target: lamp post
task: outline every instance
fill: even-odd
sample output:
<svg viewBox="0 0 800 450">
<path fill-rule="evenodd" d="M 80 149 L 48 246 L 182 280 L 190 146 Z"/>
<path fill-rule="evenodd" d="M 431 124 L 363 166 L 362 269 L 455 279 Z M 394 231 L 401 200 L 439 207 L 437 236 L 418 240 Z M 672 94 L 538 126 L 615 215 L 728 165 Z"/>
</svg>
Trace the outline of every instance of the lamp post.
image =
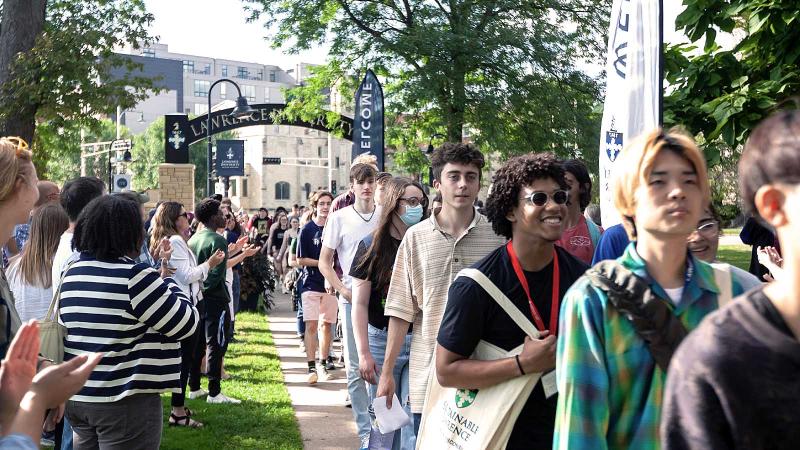
<svg viewBox="0 0 800 450">
<path fill-rule="evenodd" d="M 435 133 L 431 135 L 426 153 L 426 155 L 430 161 L 431 156 L 434 151 L 434 147 L 432 143 L 435 137 L 447 138 L 444 134 Z M 429 165 L 429 186 L 433 188 L 433 173 L 432 166 Z"/>
<path fill-rule="evenodd" d="M 114 149 L 114 145 L 117 141 L 121 141 L 121 139 L 116 139 L 111 141 L 108 152 L 108 165 L 109 181 L 108 183 L 109 191 L 114 191 L 113 182 L 113 171 L 111 154 L 116 153 Z M 129 163 L 134 162 L 130 150 L 125 150 L 121 161 L 115 156 L 113 161 L 115 167 L 118 162 Z"/>
<path fill-rule="evenodd" d="M 208 98 L 207 122 L 206 120 L 207 130 L 207 176 L 206 197 L 210 196 L 212 192 L 212 172 L 211 168 L 212 162 L 211 122 L 211 92 L 216 85 L 222 82 L 228 82 L 234 85 L 237 91 L 238 95 L 235 108 L 231 111 L 230 116 L 236 118 L 241 118 L 253 115 L 254 111 L 248 104 L 246 99 L 242 96 L 240 87 L 237 83 L 227 78 L 223 78 L 214 82 L 209 88 L 207 96 Z"/>
</svg>

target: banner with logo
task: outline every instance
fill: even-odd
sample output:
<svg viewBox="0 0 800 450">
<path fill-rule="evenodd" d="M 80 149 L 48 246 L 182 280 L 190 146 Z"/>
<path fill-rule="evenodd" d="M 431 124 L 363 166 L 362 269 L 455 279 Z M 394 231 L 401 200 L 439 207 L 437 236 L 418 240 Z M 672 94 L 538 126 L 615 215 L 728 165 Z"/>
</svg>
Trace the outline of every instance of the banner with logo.
<svg viewBox="0 0 800 450">
<path fill-rule="evenodd" d="M 216 140 L 217 149 L 216 154 L 216 175 L 219 177 L 244 176 L 244 140 Z"/>
<path fill-rule="evenodd" d="M 384 102 L 382 88 L 374 72 L 368 70 L 356 93 L 355 104 L 355 112 L 353 122 L 353 141 L 352 158 L 355 159 L 359 154 L 369 153 L 377 157 L 377 164 L 380 171 L 384 171 Z"/>
<path fill-rule="evenodd" d="M 610 18 L 606 68 L 607 80 L 606 94 L 601 128 L 599 157 L 600 179 L 600 203 L 603 227 L 607 229 L 611 225 L 619 223 L 621 219 L 613 204 L 611 190 L 616 162 L 626 144 L 640 134 L 658 127 L 660 118 L 660 64 L 661 44 L 660 29 L 661 13 L 658 2 L 651 0 L 614 0 Z"/>
</svg>

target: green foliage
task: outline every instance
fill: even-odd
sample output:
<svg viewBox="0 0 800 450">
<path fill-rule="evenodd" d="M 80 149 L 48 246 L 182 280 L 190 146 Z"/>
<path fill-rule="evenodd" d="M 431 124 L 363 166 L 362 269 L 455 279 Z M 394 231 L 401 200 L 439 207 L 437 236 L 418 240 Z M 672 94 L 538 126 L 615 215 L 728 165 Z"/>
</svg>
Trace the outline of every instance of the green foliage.
<svg viewBox="0 0 800 450">
<path fill-rule="evenodd" d="M 53 181 L 60 184 L 68 180 L 80 176 L 80 126 L 78 122 L 66 122 L 60 127 L 56 121 L 41 122 L 37 127 L 33 147 L 34 161 L 39 178 Z M 84 143 L 112 141 L 116 136 L 116 125 L 107 118 L 93 123 L 93 127 L 85 129 Z M 87 175 L 96 176 L 105 181 L 108 179 L 108 156 L 104 154 L 94 157 L 86 158 Z M 121 138 L 129 139 L 131 134 L 127 127 L 121 126 Z M 90 148 L 86 152 L 93 152 Z"/>
<path fill-rule="evenodd" d="M 133 143 L 132 156 L 134 161 L 131 165 L 131 169 L 133 173 L 132 184 L 134 190 L 140 191 L 158 187 L 158 165 L 164 163 L 165 158 L 164 137 L 164 131 L 165 121 L 163 117 L 160 117 L 152 122 L 144 132 L 134 137 Z"/>
<path fill-rule="evenodd" d="M 0 121 L 20 111 L 27 111 L 34 105 L 35 119 L 49 124 L 56 129 L 73 127 L 73 121 L 88 127 L 96 127 L 100 116 L 114 113 L 116 107 L 129 108 L 148 96 L 147 90 L 158 92 L 153 79 L 123 74 L 140 67 L 125 57 L 114 53 L 115 50 L 128 44 L 138 47 L 153 41 L 146 30 L 154 16 L 146 12 L 143 0 L 50 0 L 47 4 L 45 25 L 32 50 L 20 55 L 12 67 L 9 81 L 0 87 Z M 121 75 L 114 78 L 113 73 Z"/>
<path fill-rule="evenodd" d="M 556 0 L 526 1 L 502 0 L 455 0 L 447 2 L 416 0 L 395 1 L 321 0 L 243 0 L 252 21 L 259 21 L 275 32 L 269 37 L 274 45 L 295 52 L 329 42 L 330 62 L 303 87 L 289 91 L 288 99 L 299 101 L 298 109 L 310 115 L 317 115 L 320 107 L 326 107 L 325 89 L 338 80 L 346 98 L 351 98 L 364 68 L 372 68 L 383 82 L 387 113 L 387 146 L 395 147 L 405 170 L 414 171 L 419 158 L 403 153 L 426 145 L 432 133 L 444 133 L 450 141 L 460 141 L 466 125 L 472 139 L 487 152 L 495 151 L 504 156 L 533 151 L 554 151 L 564 156 L 579 154 L 592 161 L 591 152 L 596 152 L 600 117 L 591 111 L 601 100 L 597 82 L 574 68 L 578 59 L 600 62 L 610 0 Z"/>
<path fill-rule="evenodd" d="M 800 39 L 799 12 L 796 0 L 706 0 L 701 2 L 684 0 L 685 10 L 677 19 L 676 24 L 696 44 L 673 46 L 667 49 L 665 65 L 667 80 L 674 90 L 665 99 L 665 124 L 683 124 L 694 134 L 703 133 L 710 142 L 719 137 L 732 149 L 744 144 L 752 129 L 780 103 L 798 92 L 800 88 L 800 46 L 796 45 Z M 717 29 L 742 38 L 732 49 L 725 50 L 715 43 Z M 698 54 L 696 43 L 705 38 L 703 51 Z"/>
<path fill-rule="evenodd" d="M 717 254 L 718 260 L 738 267 L 744 270 L 748 270 L 750 262 L 751 254 L 749 247 L 742 245 L 720 245 Z"/>
</svg>

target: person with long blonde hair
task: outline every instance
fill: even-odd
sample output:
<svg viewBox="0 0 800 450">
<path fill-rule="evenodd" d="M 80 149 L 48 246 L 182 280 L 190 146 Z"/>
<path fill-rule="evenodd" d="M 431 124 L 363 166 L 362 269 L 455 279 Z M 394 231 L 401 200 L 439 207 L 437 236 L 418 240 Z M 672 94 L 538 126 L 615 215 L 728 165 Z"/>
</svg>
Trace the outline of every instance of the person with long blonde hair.
<svg viewBox="0 0 800 450">
<path fill-rule="evenodd" d="M 67 214 L 60 205 L 53 203 L 48 203 L 34 210 L 30 228 L 30 235 L 20 254 L 10 260 L 7 272 L 10 286 L 15 298 L 16 307 L 23 322 L 32 319 L 42 320 L 45 316 L 52 298 L 54 287 L 60 281 L 52 279 L 52 261 L 59 244 L 61 234 L 69 227 L 69 220 Z"/>
<path fill-rule="evenodd" d="M 224 252 L 218 251 L 202 264 L 198 265 L 196 257 L 187 244 L 190 226 L 187 213 L 181 203 L 168 201 L 159 205 L 153 218 L 151 235 L 149 245 L 152 253 L 157 249 L 163 239 L 168 239 L 172 249 L 170 263 L 175 270 L 173 278 L 181 289 L 199 309 L 201 316 L 199 325 L 193 336 L 181 341 L 181 356 L 182 360 L 180 382 L 181 393 L 172 393 L 172 409 L 169 420 L 169 425 L 193 428 L 201 428 L 203 424 L 190 418 L 192 412 L 184 406 L 187 381 L 191 378 L 190 384 L 196 388 L 190 394 L 190 398 L 197 398 L 205 393 L 200 388 L 200 365 L 205 349 L 205 336 L 203 318 L 204 307 L 201 283 L 207 278 L 209 271 L 221 263 L 225 257 Z"/>
</svg>

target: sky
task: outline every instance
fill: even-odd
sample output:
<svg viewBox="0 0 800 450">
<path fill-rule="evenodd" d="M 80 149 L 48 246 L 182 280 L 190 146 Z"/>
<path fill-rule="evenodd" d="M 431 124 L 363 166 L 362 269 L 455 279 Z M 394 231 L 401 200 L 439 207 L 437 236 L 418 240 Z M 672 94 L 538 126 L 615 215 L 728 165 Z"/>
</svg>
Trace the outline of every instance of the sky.
<svg viewBox="0 0 800 450">
<path fill-rule="evenodd" d="M 264 38 L 267 32 L 262 23 L 247 23 L 242 0 L 145 0 L 146 8 L 156 17 L 150 28 L 152 35 L 158 36 L 160 43 L 167 44 L 172 52 L 266 64 L 274 64 L 285 69 L 293 68 L 297 63 L 303 62 L 315 64 L 325 63 L 327 52 L 325 46 L 297 55 L 290 55 L 278 50 L 272 49 Z M 674 20 L 682 10 L 682 0 L 664 0 L 665 10 L 665 40 L 670 43 L 686 39 L 674 30 Z"/>
</svg>

